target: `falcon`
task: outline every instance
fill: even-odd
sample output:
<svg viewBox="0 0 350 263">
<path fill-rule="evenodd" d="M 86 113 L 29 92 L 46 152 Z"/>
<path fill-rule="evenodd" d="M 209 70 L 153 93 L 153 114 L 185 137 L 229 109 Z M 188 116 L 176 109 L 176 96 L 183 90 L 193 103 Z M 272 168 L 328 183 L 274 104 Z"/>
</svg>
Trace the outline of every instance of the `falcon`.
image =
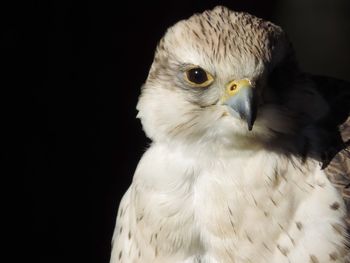
<svg viewBox="0 0 350 263">
<path fill-rule="evenodd" d="M 343 81 L 304 73 L 299 69 L 292 46 L 285 33 L 279 26 L 246 13 L 236 12 L 220 6 L 177 23 L 168 30 L 157 46 L 153 63 L 137 104 L 138 115 L 147 136 L 153 141 L 136 168 L 132 183 L 120 202 L 112 244 L 111 262 L 170 263 L 297 263 L 350 262 L 348 226 L 350 189 L 349 184 L 350 157 L 348 145 L 345 141 L 349 139 L 349 84 Z"/>
</svg>

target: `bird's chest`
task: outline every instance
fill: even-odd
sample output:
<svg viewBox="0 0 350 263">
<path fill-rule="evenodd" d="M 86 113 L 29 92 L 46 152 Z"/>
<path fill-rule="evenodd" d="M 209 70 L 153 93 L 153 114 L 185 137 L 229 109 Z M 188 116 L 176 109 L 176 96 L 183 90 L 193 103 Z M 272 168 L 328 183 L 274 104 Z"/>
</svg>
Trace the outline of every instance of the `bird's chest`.
<svg viewBox="0 0 350 263">
<path fill-rule="evenodd" d="M 223 167 L 205 170 L 198 178 L 194 187 L 192 208 L 198 233 L 205 249 L 217 257 L 228 259 L 224 262 L 245 262 L 249 258 L 256 258 L 253 254 L 268 255 L 275 248 L 278 237 L 286 230 L 295 210 L 294 206 L 298 201 L 300 193 L 290 181 L 284 178 L 286 172 L 279 168 L 274 161 L 257 157 L 243 161 L 238 159 Z"/>
<path fill-rule="evenodd" d="M 193 162 L 186 165 L 180 164 L 175 167 L 161 167 L 176 174 L 171 175 L 171 179 L 162 181 L 158 189 L 154 185 L 152 191 L 138 189 L 138 211 L 144 215 L 142 224 L 149 230 L 144 231 L 150 238 L 158 250 L 163 250 L 165 254 L 181 251 L 189 256 L 196 255 L 228 259 L 224 262 L 244 262 L 248 258 L 254 258 L 254 254 L 264 255 L 272 252 L 276 246 L 275 241 L 287 227 L 288 222 L 295 211 L 295 205 L 298 201 L 297 189 L 288 176 L 285 167 L 279 167 L 275 158 L 257 154 L 248 158 L 240 157 L 215 163 L 206 162 L 206 164 Z"/>
</svg>

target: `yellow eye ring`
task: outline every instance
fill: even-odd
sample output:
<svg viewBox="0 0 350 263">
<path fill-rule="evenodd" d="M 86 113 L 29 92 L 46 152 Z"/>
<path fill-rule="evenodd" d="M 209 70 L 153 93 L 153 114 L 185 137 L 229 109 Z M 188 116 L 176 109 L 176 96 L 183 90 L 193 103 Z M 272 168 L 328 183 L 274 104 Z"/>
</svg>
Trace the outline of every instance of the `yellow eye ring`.
<svg viewBox="0 0 350 263">
<path fill-rule="evenodd" d="M 184 78 L 187 83 L 192 87 L 200 88 L 207 87 L 214 81 L 214 79 L 210 73 L 199 67 L 194 67 L 189 69 L 184 72 Z"/>
</svg>

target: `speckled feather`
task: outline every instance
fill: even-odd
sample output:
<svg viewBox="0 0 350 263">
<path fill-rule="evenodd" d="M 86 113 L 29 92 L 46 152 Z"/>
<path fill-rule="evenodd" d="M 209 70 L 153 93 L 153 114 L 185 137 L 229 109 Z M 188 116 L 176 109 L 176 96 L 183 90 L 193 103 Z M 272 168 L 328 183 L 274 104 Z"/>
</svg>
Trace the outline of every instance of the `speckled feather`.
<svg viewBox="0 0 350 263">
<path fill-rule="evenodd" d="M 340 141 L 337 126 L 349 114 L 340 110 L 339 103 L 344 101 L 341 96 L 331 97 L 319 82 L 324 83 L 321 79 L 299 72 L 292 47 L 282 29 L 274 24 L 244 13 L 234 12 L 224 7 L 217 7 L 179 22 L 169 29 L 158 45 L 152 65 L 137 106 L 144 131 L 153 142 L 140 161 L 134 175 L 132 184 L 120 203 L 114 235 L 111 262 L 170 263 L 216 263 L 223 262 L 246 263 L 318 263 L 328 262 L 349 263 L 349 254 L 346 227 L 346 221 L 349 216 L 348 203 L 349 156 L 347 151 L 333 145 Z M 248 78 L 259 97 L 258 115 L 252 131 L 248 131 L 246 123 L 219 102 L 225 91 L 225 84 L 233 80 Z M 193 65 L 202 67 L 213 76 L 214 82 L 206 88 L 193 88 L 184 81 L 184 71 Z M 346 122 L 341 129 L 345 137 L 348 130 Z M 336 122 L 332 122 L 334 114 L 343 114 Z M 326 173 L 321 168 L 320 161 L 327 165 Z"/>
<path fill-rule="evenodd" d="M 326 169 L 326 173 L 332 183 L 338 190 L 342 195 L 345 201 L 346 206 L 348 211 L 346 219 L 347 226 L 350 232 L 350 171 L 350 145 L 346 145 L 345 148 L 338 152 L 327 167 Z M 340 130 L 343 140 L 350 143 L 350 118 L 340 126 Z"/>
</svg>

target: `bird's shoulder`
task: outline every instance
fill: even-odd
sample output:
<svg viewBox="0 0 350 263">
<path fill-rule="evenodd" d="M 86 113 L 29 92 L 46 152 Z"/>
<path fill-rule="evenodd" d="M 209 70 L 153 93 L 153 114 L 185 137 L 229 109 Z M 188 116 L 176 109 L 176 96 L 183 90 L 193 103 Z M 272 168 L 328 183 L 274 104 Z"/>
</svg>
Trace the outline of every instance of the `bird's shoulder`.
<svg viewBox="0 0 350 263">
<path fill-rule="evenodd" d="M 324 76 L 309 75 L 310 79 L 315 83 L 315 87 L 327 102 L 329 106 L 329 113 L 325 118 L 321 120 L 318 126 L 326 131 L 328 136 L 328 144 L 322 148 L 326 148 L 324 164 L 326 174 L 332 184 L 336 188 L 343 198 L 347 209 L 346 224 L 350 233 L 350 83 L 346 81 L 330 77 Z"/>
<path fill-rule="evenodd" d="M 350 145 L 345 145 L 345 148 L 341 149 L 333 158 L 327 167 L 326 166 L 325 172 L 332 184 L 337 188 L 339 192 L 342 196 L 345 202 L 347 209 L 347 216 L 346 221 L 349 230 L 350 228 Z M 346 122 L 340 126 L 340 131 L 342 136 L 345 141 L 349 141 L 350 137 L 350 118 L 348 118 Z"/>
</svg>

